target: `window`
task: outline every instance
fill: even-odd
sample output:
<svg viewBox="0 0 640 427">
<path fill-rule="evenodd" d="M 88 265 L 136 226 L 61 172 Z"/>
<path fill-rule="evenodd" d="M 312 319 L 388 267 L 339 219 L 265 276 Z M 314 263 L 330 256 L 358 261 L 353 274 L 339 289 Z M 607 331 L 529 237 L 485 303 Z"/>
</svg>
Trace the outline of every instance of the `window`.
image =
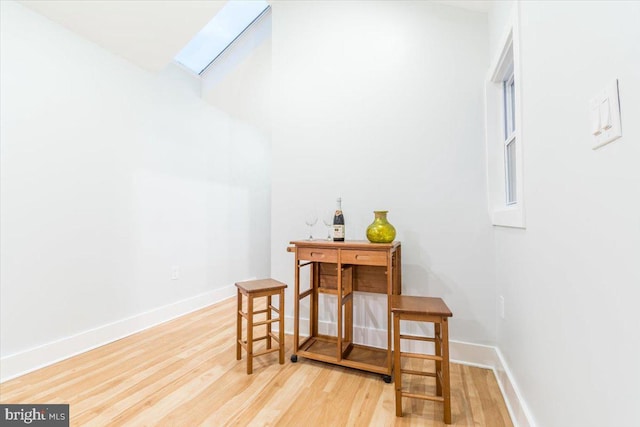
<svg viewBox="0 0 640 427">
<path fill-rule="evenodd" d="M 504 156 L 506 205 L 512 205 L 517 203 L 516 174 L 516 147 L 515 124 L 515 84 L 513 70 L 507 78 L 503 83 L 503 94 L 504 106 L 503 110 L 504 132 Z"/>
<path fill-rule="evenodd" d="M 518 59 L 519 51 L 516 22 L 517 6 L 515 6 L 514 17 L 503 40 L 500 50 L 490 69 L 486 84 L 486 133 L 489 211 L 493 225 L 525 228 L 524 204 L 523 145 L 521 127 L 521 96 Z"/>
<path fill-rule="evenodd" d="M 175 58 L 176 61 L 196 74 L 200 75 L 235 41 L 255 22 L 266 13 L 270 6 L 266 1 L 256 0 L 248 1 L 228 1 L 225 5 L 214 17 L 178 54 Z"/>
</svg>

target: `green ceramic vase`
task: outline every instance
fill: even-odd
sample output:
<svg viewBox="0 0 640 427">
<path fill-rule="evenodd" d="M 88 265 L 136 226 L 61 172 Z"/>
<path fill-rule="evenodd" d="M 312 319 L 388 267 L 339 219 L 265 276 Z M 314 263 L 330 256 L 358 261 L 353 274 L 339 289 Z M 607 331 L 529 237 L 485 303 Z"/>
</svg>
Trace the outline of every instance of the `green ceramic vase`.
<svg viewBox="0 0 640 427">
<path fill-rule="evenodd" d="M 374 211 L 375 218 L 373 222 L 367 227 L 366 234 L 369 241 L 373 243 L 389 243 L 393 241 L 396 235 L 396 231 L 393 225 L 388 222 L 387 217 L 388 211 Z"/>
</svg>

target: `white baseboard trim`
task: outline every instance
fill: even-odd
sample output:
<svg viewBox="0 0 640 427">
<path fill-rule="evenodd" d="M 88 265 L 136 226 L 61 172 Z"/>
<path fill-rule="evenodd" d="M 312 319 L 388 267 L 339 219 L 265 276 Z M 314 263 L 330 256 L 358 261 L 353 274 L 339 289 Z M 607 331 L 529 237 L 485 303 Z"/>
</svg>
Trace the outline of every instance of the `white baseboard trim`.
<svg viewBox="0 0 640 427">
<path fill-rule="evenodd" d="M 17 353 L 5 356 L 0 359 L 0 383 L 85 352 L 157 325 L 184 315 L 236 295 L 236 289 L 232 284 L 221 288 L 163 306 L 108 324 L 68 337 Z"/>
<path fill-rule="evenodd" d="M 504 399 L 510 416 L 515 427 L 535 427 L 531 414 L 526 403 L 522 397 L 515 381 L 507 364 L 498 347 L 450 340 L 450 358 L 452 362 L 490 369 L 494 372 L 495 377 Z"/>
<path fill-rule="evenodd" d="M 450 358 L 451 362 L 488 369 L 493 371 L 509 412 L 510 416 L 515 427 L 535 427 L 532 416 L 500 351 L 497 347 L 460 341 L 450 340 Z M 354 325 L 354 342 L 382 348 L 386 347 L 387 339 L 387 334 L 386 330 L 366 328 Z M 335 335 L 336 331 L 335 323 L 320 321 L 318 325 L 319 332 L 323 334 Z M 419 342 L 410 342 L 406 350 L 414 352 L 434 351 L 426 347 L 434 344 Z M 300 335 L 306 335 L 310 329 L 308 319 L 300 319 Z M 286 333 L 293 334 L 293 317 L 286 317 Z"/>
<path fill-rule="evenodd" d="M 496 346 L 495 352 L 499 361 L 493 369 L 499 386 L 507 404 L 508 409 L 513 422 L 516 427 L 536 427 L 533 416 L 529 408 L 521 394 L 509 368 L 500 350 Z"/>
</svg>

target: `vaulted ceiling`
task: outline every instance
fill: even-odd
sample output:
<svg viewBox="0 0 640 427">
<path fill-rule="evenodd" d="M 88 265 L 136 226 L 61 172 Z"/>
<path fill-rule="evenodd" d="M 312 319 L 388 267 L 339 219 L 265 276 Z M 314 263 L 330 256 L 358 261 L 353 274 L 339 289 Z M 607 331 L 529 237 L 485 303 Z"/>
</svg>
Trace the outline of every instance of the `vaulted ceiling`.
<svg viewBox="0 0 640 427">
<path fill-rule="evenodd" d="M 22 4 L 43 15 L 79 35 L 92 41 L 115 54 L 119 55 L 147 70 L 156 71 L 163 69 L 197 32 L 222 8 L 226 1 L 211 0 L 28 0 L 17 0 Z M 439 3 L 481 12 L 487 12 L 493 2 L 484 0 L 440 0 Z"/>
<path fill-rule="evenodd" d="M 185 45 L 224 5 L 225 1 L 196 0 L 182 1 L 150 0 L 130 0 L 126 1 L 106 0 L 20 0 L 20 3 L 43 15 L 72 31 L 94 42 L 113 53 L 121 56 L 147 70 L 157 71 L 165 67 Z"/>
</svg>

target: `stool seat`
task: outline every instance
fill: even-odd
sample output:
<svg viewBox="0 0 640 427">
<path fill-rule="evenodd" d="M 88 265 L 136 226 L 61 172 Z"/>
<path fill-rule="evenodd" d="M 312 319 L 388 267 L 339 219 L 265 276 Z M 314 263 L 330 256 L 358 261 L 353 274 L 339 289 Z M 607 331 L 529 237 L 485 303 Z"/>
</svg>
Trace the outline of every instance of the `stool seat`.
<svg viewBox="0 0 640 427">
<path fill-rule="evenodd" d="M 276 351 L 279 351 L 279 364 L 284 364 L 284 290 L 288 285 L 270 278 L 235 283 L 237 290 L 237 335 L 236 350 L 237 360 L 241 360 L 241 354 L 243 347 L 247 353 L 247 374 L 252 374 L 253 368 L 253 358 L 259 356 Z M 254 298 L 266 297 L 266 309 L 254 311 Z M 258 353 L 254 353 L 253 342 L 266 340 L 266 350 Z M 254 337 L 254 327 L 263 325 L 267 327 L 265 335 L 257 338 Z M 247 334 L 245 341 L 242 336 L 242 318 L 247 320 Z M 272 306 L 272 296 L 279 296 L 279 307 Z M 272 325 L 277 321 L 279 325 L 278 336 L 272 332 Z M 265 313 L 265 319 L 260 321 L 254 321 L 254 316 Z M 247 310 L 243 312 L 243 295 L 247 300 Z M 272 340 L 278 344 L 278 348 L 272 349 Z M 272 318 L 272 312 L 277 314 L 278 318 Z"/>
<path fill-rule="evenodd" d="M 452 317 L 453 315 L 449 308 L 441 298 L 415 296 L 399 295 L 392 295 L 390 304 L 392 313 L 394 312 L 398 313 L 415 314 Z"/>
<path fill-rule="evenodd" d="M 287 288 L 287 285 L 281 282 L 277 281 L 273 279 L 257 279 L 259 280 L 254 280 L 235 283 L 235 286 L 245 295 L 258 293 L 265 292 L 269 292 Z"/>
<path fill-rule="evenodd" d="M 430 400 L 443 403 L 444 407 L 444 424 L 451 424 L 450 380 L 449 365 L 448 318 L 452 316 L 452 312 L 441 298 L 399 295 L 391 295 L 390 300 L 390 309 L 393 315 L 394 329 L 394 376 L 396 400 L 396 416 L 402 417 L 402 397 Z M 436 381 L 436 396 L 432 396 L 408 392 L 402 389 L 402 374 L 425 376 L 434 376 Z M 427 337 L 402 334 L 400 330 L 400 320 L 434 323 L 434 337 Z M 431 355 L 403 352 L 401 350 L 401 339 L 432 342 L 435 344 L 435 354 Z M 435 373 L 403 369 L 401 365 L 401 357 L 416 358 L 435 361 L 436 369 Z"/>
</svg>

